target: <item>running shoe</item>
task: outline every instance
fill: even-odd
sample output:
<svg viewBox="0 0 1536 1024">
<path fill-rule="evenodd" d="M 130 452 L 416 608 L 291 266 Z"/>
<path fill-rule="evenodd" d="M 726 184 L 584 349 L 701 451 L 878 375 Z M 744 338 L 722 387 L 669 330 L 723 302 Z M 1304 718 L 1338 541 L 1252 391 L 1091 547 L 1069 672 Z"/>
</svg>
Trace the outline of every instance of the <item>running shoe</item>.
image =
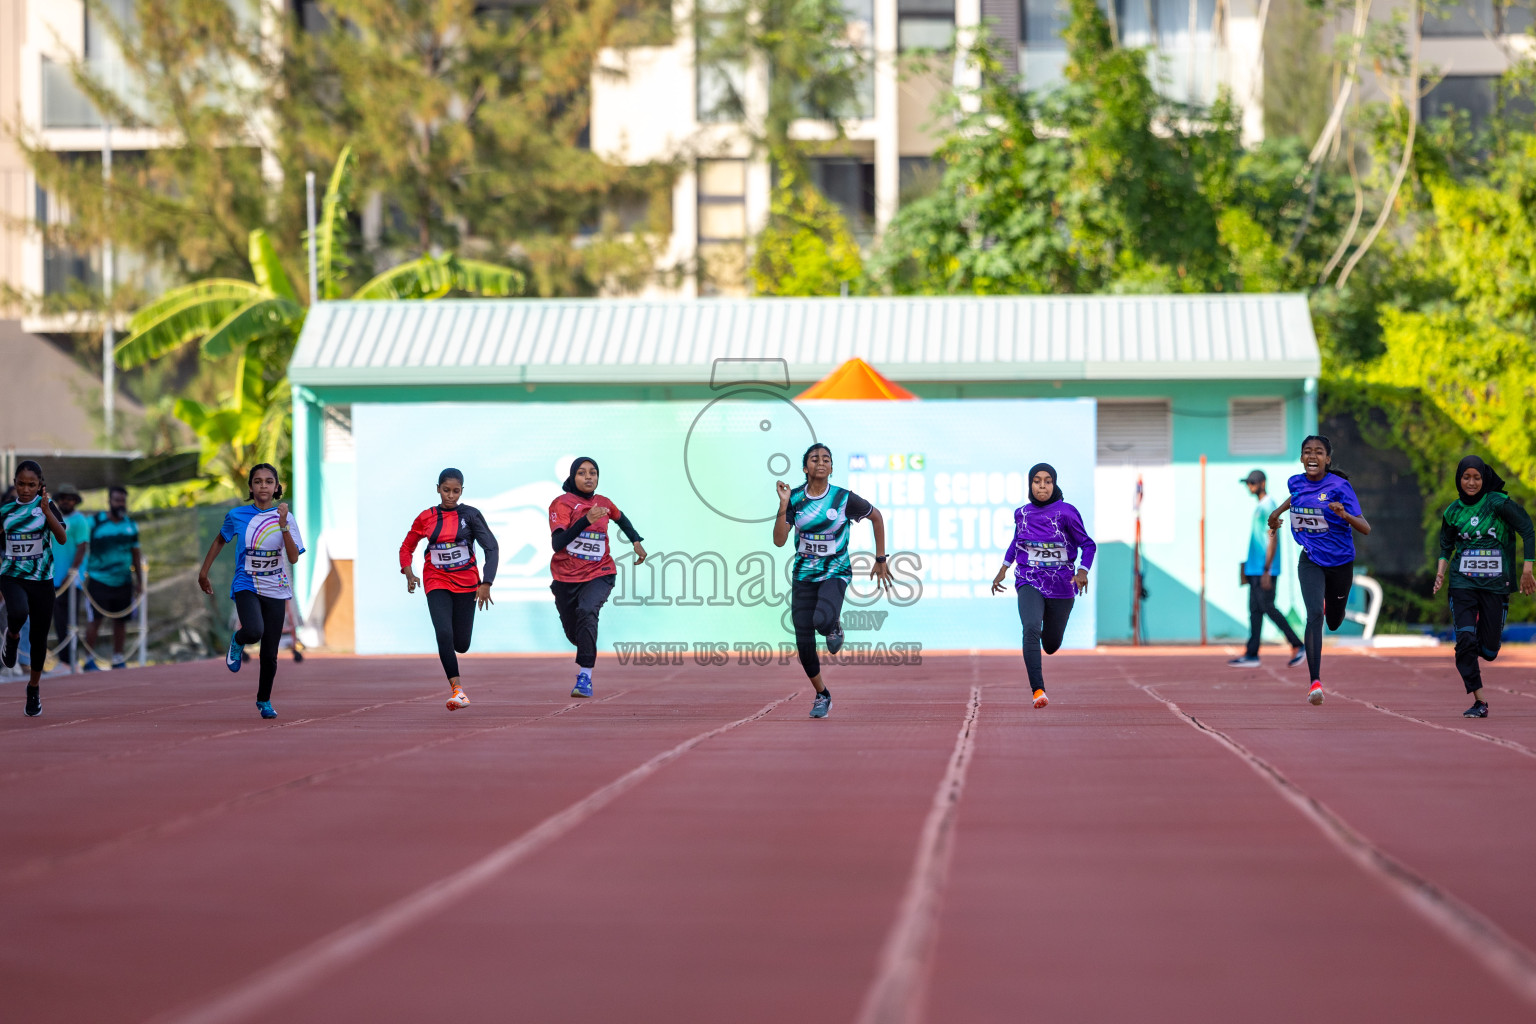
<svg viewBox="0 0 1536 1024">
<path fill-rule="evenodd" d="M 1044 708 L 1049 704 L 1049 700 L 1044 689 L 1037 689 L 1033 691 L 1033 706 L 1037 709 Z"/>
<path fill-rule="evenodd" d="M 28 686 L 26 690 L 25 714 L 29 717 L 38 717 L 41 713 L 40 688 Z"/>
<path fill-rule="evenodd" d="M 1232 667 L 1258 667 L 1261 663 L 1260 659 L 1256 656 L 1246 655 L 1231 659 L 1226 663 Z"/>
<path fill-rule="evenodd" d="M 843 646 L 845 637 L 840 620 L 832 631 L 827 634 L 826 639 L 826 646 L 829 654 L 837 654 Z"/>
<path fill-rule="evenodd" d="M 825 691 L 817 694 L 813 702 L 809 717 L 813 719 L 819 719 L 827 717 L 830 708 L 831 700 L 830 693 Z"/>
<path fill-rule="evenodd" d="M 1287 667 L 1295 667 L 1303 663 L 1306 658 L 1306 649 L 1303 647 L 1295 650 L 1292 656 L 1287 663 Z"/>
<path fill-rule="evenodd" d="M 0 662 L 7 668 L 13 668 L 16 664 L 18 655 L 20 638 L 19 634 L 11 634 L 7 633 L 2 654 L 0 654 Z"/>
<path fill-rule="evenodd" d="M 261 718 L 266 719 L 276 719 L 278 716 L 270 701 L 257 701 L 256 704 L 259 710 Z"/>
<path fill-rule="evenodd" d="M 1470 718 L 1486 718 L 1488 715 L 1488 705 L 1485 701 L 1477 700 L 1470 708 L 1463 712 L 1463 717 Z"/>
<path fill-rule="evenodd" d="M 571 697 L 588 698 L 593 696 L 593 685 L 591 677 L 587 671 L 584 670 L 578 674 L 577 681 L 571 693 Z"/>
<path fill-rule="evenodd" d="M 126 660 L 122 657 L 113 657 L 111 664 L 111 668 L 115 670 L 127 669 L 128 667 Z"/>
<path fill-rule="evenodd" d="M 462 689 L 458 686 L 454 686 L 452 694 L 446 703 L 446 707 L 450 710 L 454 710 L 461 709 L 468 706 L 470 702 Z"/>
<path fill-rule="evenodd" d="M 1323 687 L 1320 681 L 1314 680 L 1309 690 L 1308 697 L 1309 703 L 1313 705 L 1320 705 L 1323 703 L 1324 695 Z"/>
<path fill-rule="evenodd" d="M 239 672 L 243 656 L 243 647 L 232 637 L 226 656 L 226 665 L 230 672 Z"/>
<path fill-rule="evenodd" d="M 88 658 L 84 660 L 82 671 L 87 672 L 100 672 L 101 668 L 94 658 Z"/>
</svg>

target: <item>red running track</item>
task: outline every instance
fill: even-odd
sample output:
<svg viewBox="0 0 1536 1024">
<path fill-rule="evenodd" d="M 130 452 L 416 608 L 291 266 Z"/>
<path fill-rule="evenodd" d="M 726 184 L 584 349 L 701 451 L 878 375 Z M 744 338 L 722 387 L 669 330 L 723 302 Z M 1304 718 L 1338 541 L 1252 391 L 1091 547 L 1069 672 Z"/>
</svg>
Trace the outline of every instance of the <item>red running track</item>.
<svg viewBox="0 0 1536 1024">
<path fill-rule="evenodd" d="M 1260 670 L 1227 669 L 1223 648 L 1061 655 L 1047 660 L 1052 706 L 1034 711 L 1016 657 L 927 657 L 921 666 L 829 668 L 836 703 L 827 721 L 807 721 L 809 687 L 793 667 L 598 667 L 598 700 L 570 700 L 565 659 L 470 658 L 465 667 L 472 707 L 450 714 L 435 660 L 328 658 L 281 666 L 275 701 L 282 719 L 259 721 L 245 684 L 212 662 L 45 681 L 45 717 L 23 719 L 18 684 L 0 690 L 0 1018 L 13 1022 L 648 1022 L 1323 1021 L 1531 1021 L 1536 1008 L 1536 656 L 1511 650 L 1484 671 L 1494 716 L 1470 723 L 1449 652 L 1328 652 L 1330 693 L 1322 708 L 1304 703 L 1305 681 L 1274 652 Z"/>
</svg>

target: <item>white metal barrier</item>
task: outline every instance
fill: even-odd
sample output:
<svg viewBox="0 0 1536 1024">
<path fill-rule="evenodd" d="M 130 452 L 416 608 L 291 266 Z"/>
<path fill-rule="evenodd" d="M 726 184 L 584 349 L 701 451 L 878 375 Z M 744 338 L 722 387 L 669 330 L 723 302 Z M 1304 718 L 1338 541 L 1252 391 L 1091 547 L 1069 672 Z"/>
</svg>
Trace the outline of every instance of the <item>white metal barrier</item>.
<svg viewBox="0 0 1536 1024">
<path fill-rule="evenodd" d="M 1366 609 L 1364 612 L 1346 611 L 1346 619 L 1361 624 L 1363 628 L 1363 639 L 1368 642 L 1373 638 L 1383 602 L 1383 591 L 1379 582 L 1364 574 L 1356 574 L 1353 578 L 1353 585 L 1362 589 L 1367 595 Z"/>
</svg>

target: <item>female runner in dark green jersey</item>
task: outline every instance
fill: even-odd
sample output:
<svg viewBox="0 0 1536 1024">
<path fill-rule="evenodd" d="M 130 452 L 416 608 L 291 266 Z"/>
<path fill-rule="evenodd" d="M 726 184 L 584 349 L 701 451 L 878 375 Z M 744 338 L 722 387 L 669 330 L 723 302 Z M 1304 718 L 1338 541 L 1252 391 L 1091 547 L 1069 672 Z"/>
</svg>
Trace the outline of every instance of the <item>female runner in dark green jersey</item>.
<svg viewBox="0 0 1536 1024">
<path fill-rule="evenodd" d="M 1467 692 L 1474 697 L 1474 704 L 1463 713 L 1465 717 L 1487 718 L 1488 705 L 1482 694 L 1479 657 L 1492 662 L 1499 652 L 1510 594 L 1516 588 L 1515 535 L 1523 539 L 1525 559 L 1517 584 L 1522 594 L 1536 594 L 1536 532 L 1528 513 L 1505 492 L 1503 479 L 1477 456 L 1467 456 L 1457 465 L 1456 482 L 1459 497 L 1443 511 L 1438 565 L 1432 593 L 1439 593 L 1450 570 L 1449 601 L 1456 635 L 1455 660 Z"/>
</svg>

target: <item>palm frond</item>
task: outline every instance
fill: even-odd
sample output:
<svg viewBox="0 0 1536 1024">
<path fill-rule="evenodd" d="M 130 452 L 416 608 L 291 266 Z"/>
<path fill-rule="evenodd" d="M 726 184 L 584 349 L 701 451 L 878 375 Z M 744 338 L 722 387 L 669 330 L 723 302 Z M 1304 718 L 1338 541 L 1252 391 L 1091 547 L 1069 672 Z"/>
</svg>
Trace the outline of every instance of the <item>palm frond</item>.
<svg viewBox="0 0 1536 1024">
<path fill-rule="evenodd" d="M 452 254 L 442 257 L 427 255 L 392 268 L 374 277 L 355 292 L 353 299 L 393 299 L 430 300 L 440 298 L 454 292 L 491 296 L 509 296 L 521 293 L 526 283 L 524 275 L 516 269 L 478 260 L 462 260 Z"/>
<path fill-rule="evenodd" d="M 338 156 L 324 194 L 320 216 L 316 226 L 316 256 L 319 296 L 311 296 L 311 301 L 336 299 L 340 297 L 342 285 L 350 268 L 350 261 L 346 254 L 347 232 L 347 214 L 351 206 L 353 187 L 351 145 L 346 145 Z"/>
<path fill-rule="evenodd" d="M 294 300 L 281 297 L 270 297 L 246 305 L 232 312 L 208 333 L 202 345 L 202 352 L 212 358 L 219 358 L 242 349 L 252 343 L 283 334 L 296 335 L 304 320 L 305 310 Z"/>
<path fill-rule="evenodd" d="M 298 297 L 286 272 L 283 268 L 269 235 L 262 229 L 253 229 L 249 236 L 249 260 L 256 283 L 270 293 L 297 302 Z"/>
<path fill-rule="evenodd" d="M 154 302 L 140 309 L 130 321 L 130 335 L 116 350 L 115 357 L 120 367 L 130 369 L 159 358 L 198 338 L 206 336 L 240 308 L 265 296 L 266 292 L 253 283 L 231 279 L 211 279 L 171 290 Z"/>
</svg>

